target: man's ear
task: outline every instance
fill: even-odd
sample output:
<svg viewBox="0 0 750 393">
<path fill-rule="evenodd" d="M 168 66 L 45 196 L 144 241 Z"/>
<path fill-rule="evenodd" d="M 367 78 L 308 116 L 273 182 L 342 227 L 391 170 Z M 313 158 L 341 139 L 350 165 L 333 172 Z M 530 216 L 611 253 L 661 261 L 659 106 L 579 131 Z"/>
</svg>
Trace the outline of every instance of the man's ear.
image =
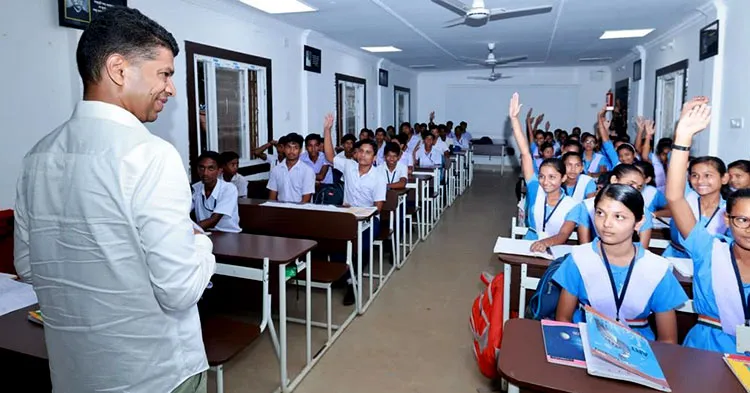
<svg viewBox="0 0 750 393">
<path fill-rule="evenodd" d="M 105 66 L 106 77 L 114 83 L 119 86 L 123 86 L 125 78 L 126 70 L 128 66 L 128 62 L 125 57 L 119 54 L 112 54 L 106 59 Z"/>
</svg>

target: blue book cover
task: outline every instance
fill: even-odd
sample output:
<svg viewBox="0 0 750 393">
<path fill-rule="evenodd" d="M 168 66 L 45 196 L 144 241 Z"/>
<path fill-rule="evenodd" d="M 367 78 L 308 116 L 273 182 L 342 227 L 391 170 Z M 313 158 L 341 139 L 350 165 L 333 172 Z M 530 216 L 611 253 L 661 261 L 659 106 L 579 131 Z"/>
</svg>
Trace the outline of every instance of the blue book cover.
<svg viewBox="0 0 750 393">
<path fill-rule="evenodd" d="M 670 392 L 669 386 L 657 359 L 648 342 L 645 338 L 627 327 L 597 312 L 590 307 L 586 307 L 586 326 L 587 340 L 592 354 L 648 382 L 650 387 Z M 642 383 L 641 381 L 633 380 L 633 382 Z"/>
<path fill-rule="evenodd" d="M 548 362 L 558 364 L 582 368 L 586 368 L 585 358 L 579 325 L 577 324 L 561 322 L 550 320 L 541 320 L 546 355 Z"/>
</svg>

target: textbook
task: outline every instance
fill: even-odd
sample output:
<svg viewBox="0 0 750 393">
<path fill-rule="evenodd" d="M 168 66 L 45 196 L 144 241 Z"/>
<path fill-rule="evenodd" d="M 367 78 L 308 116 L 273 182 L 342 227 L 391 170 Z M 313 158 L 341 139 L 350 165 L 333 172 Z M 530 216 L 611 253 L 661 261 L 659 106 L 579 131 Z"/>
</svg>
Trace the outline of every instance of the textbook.
<svg viewBox="0 0 750 393">
<path fill-rule="evenodd" d="M 581 335 L 583 342 L 587 371 L 591 375 L 631 382 L 665 392 L 671 391 L 661 368 L 647 340 L 637 333 L 622 324 L 604 316 L 588 306 L 585 308 L 586 318 L 586 326 L 581 328 Z"/>
<path fill-rule="evenodd" d="M 746 392 L 750 392 L 750 357 L 733 354 L 725 354 L 723 358 L 727 365 L 744 388 Z"/>
<path fill-rule="evenodd" d="M 560 322 L 552 320 L 542 320 L 541 323 L 547 361 L 551 363 L 581 368 L 586 368 L 586 364 L 579 324 Z"/>
<path fill-rule="evenodd" d="M 530 251 L 530 247 L 536 240 L 517 239 L 498 237 L 492 253 L 501 253 L 517 255 L 537 257 L 549 260 L 553 260 L 571 253 L 571 246 L 565 245 L 554 246 L 549 249 L 549 252 L 534 252 Z"/>
</svg>

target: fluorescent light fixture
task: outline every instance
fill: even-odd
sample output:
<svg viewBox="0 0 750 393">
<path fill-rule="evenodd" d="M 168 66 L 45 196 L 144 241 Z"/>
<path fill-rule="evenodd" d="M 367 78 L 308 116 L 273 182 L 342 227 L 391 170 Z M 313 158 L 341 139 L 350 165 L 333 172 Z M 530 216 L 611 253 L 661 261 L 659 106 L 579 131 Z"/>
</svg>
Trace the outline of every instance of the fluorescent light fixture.
<svg viewBox="0 0 750 393">
<path fill-rule="evenodd" d="M 620 30 L 609 30 L 604 32 L 600 38 L 601 39 L 613 39 L 636 38 L 640 38 L 645 36 L 651 33 L 655 29 L 651 28 L 649 29 L 642 29 Z"/>
<path fill-rule="evenodd" d="M 433 64 L 423 64 L 421 65 L 409 65 L 409 68 L 416 69 L 424 69 L 431 68 L 435 68 L 437 67 Z"/>
<path fill-rule="evenodd" d="M 298 0 L 239 0 L 243 3 L 267 13 L 272 14 L 296 13 L 317 11 L 318 10 Z"/>
<path fill-rule="evenodd" d="M 363 50 L 374 53 L 378 53 L 397 52 L 401 52 L 402 50 L 393 46 L 373 46 L 371 47 L 361 47 Z"/>
<path fill-rule="evenodd" d="M 580 62 L 596 62 L 607 61 L 612 60 L 612 57 L 588 57 L 584 58 L 580 58 L 579 61 Z"/>
</svg>

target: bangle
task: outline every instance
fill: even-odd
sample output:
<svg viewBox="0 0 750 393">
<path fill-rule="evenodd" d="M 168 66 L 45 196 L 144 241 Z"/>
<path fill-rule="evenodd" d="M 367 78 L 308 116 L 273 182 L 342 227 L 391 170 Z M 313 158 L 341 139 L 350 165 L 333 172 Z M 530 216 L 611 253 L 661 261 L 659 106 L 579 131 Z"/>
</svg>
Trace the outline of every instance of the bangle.
<svg viewBox="0 0 750 393">
<path fill-rule="evenodd" d="M 690 152 L 690 147 L 688 146 L 676 145 L 678 144 L 672 144 L 672 149 L 674 150 Z"/>
</svg>

